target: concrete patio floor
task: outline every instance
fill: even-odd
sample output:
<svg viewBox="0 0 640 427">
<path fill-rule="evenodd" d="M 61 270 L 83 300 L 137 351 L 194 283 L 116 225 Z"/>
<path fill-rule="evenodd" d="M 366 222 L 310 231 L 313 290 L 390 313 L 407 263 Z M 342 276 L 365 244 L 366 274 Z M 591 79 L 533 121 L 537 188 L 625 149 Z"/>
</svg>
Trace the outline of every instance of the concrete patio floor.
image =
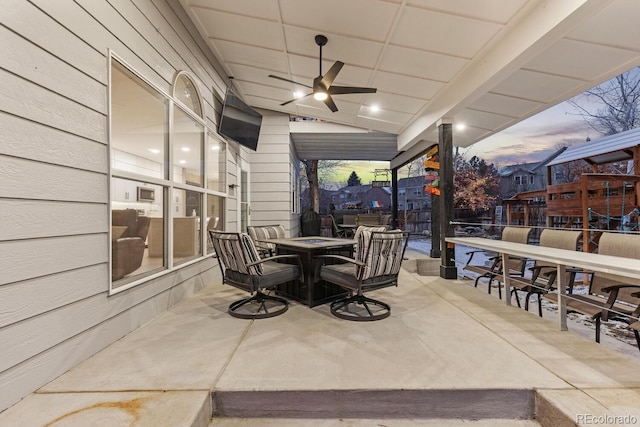
<svg viewBox="0 0 640 427">
<path fill-rule="evenodd" d="M 556 426 L 593 424 L 594 417 L 608 417 L 620 426 L 624 420 L 640 422 L 640 360 L 595 343 L 572 331 L 560 332 L 555 324 L 518 308 L 509 306 L 464 281 L 417 275 L 408 261 L 402 272 L 399 287 L 380 290 L 371 295 L 392 305 L 392 315 L 383 321 L 367 323 L 349 322 L 332 317 L 327 304 L 312 309 L 294 302 L 284 315 L 255 321 L 232 318 L 226 312 L 228 304 L 244 295 L 234 288 L 215 283 L 110 346 L 0 414 L 0 426 L 217 426 L 378 425 L 402 427 L 411 425 Z M 410 250 L 409 258 L 425 256 Z"/>
</svg>

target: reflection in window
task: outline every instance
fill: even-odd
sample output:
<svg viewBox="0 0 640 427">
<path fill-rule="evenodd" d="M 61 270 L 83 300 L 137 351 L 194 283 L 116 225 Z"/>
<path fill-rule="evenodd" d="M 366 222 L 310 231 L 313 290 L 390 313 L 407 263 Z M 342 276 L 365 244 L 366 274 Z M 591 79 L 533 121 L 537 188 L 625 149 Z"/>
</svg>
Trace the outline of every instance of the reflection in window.
<svg viewBox="0 0 640 427">
<path fill-rule="evenodd" d="M 202 194 L 197 192 L 179 189 L 174 189 L 172 194 L 173 230 L 173 257 L 174 263 L 176 263 L 201 255 L 201 243 L 200 224 L 202 200 Z"/>
<path fill-rule="evenodd" d="M 162 221 L 163 188 L 159 186 L 121 178 L 112 178 L 112 220 L 111 235 L 112 257 L 112 280 L 117 283 L 114 287 L 123 285 L 140 276 L 166 268 L 163 255 L 163 245 L 164 233 Z M 146 199 L 139 200 L 138 195 L 148 196 L 150 193 L 155 197 L 153 202 Z"/>
<path fill-rule="evenodd" d="M 111 240 L 112 276 L 111 291 L 126 289 L 137 284 L 139 280 L 204 256 L 203 245 L 207 227 L 223 229 L 226 186 L 226 144 L 202 120 L 203 109 L 195 82 L 180 72 L 174 83 L 174 98 L 168 97 L 125 66 L 111 54 L 110 107 L 110 192 L 112 215 Z M 172 124 L 172 135 L 168 135 L 170 120 Z M 204 173 L 205 161 L 207 170 L 206 183 Z"/>
<path fill-rule="evenodd" d="M 216 230 L 223 231 L 225 222 L 224 215 L 224 198 L 222 197 L 209 194 L 207 197 L 207 223 L 206 230 Z M 208 244 L 207 249 L 207 253 L 214 253 L 212 244 L 207 231 L 207 240 Z"/>
<path fill-rule="evenodd" d="M 166 179 L 167 145 L 167 132 L 168 101 L 150 86 L 127 70 L 116 61 L 112 61 L 111 78 L 111 138 L 110 142 L 111 154 L 111 168 L 147 176 Z"/>
<path fill-rule="evenodd" d="M 196 86 L 192 80 L 184 73 L 179 73 L 174 83 L 174 97 L 182 103 L 198 116 L 203 117 L 201 102 Z"/>
<path fill-rule="evenodd" d="M 176 108 L 174 112 L 173 144 L 174 182 L 185 183 L 202 187 L 203 185 L 203 176 L 202 169 L 204 128 L 193 119 L 180 109 Z"/>
<path fill-rule="evenodd" d="M 207 188 L 211 190 L 222 192 L 226 192 L 225 184 L 226 168 L 226 146 L 220 139 L 209 133 L 207 139 L 206 151 L 207 179 Z"/>
</svg>

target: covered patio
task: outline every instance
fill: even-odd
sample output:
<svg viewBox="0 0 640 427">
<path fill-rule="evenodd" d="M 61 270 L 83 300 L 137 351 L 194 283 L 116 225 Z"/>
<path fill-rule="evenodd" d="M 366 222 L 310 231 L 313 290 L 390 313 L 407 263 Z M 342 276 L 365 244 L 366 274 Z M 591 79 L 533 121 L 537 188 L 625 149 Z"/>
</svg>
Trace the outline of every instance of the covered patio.
<svg viewBox="0 0 640 427">
<path fill-rule="evenodd" d="M 239 292 L 218 282 L 208 284 L 201 291 L 37 391 L 0 415 L 1 425 L 46 425 L 87 426 L 99 421 L 105 425 L 176 426 L 322 425 L 327 426 L 383 424 L 389 426 L 430 425 L 473 425 L 543 426 L 588 425 L 593 419 L 640 420 L 640 358 L 624 355 L 571 331 L 560 332 L 554 323 L 505 304 L 466 282 L 416 274 L 415 260 L 425 255 L 409 249 L 399 286 L 376 292 L 393 306 L 391 318 L 369 324 L 342 321 L 330 315 L 327 304 L 311 309 L 295 302 L 284 316 L 250 322 L 230 317 L 225 310 Z"/>
</svg>

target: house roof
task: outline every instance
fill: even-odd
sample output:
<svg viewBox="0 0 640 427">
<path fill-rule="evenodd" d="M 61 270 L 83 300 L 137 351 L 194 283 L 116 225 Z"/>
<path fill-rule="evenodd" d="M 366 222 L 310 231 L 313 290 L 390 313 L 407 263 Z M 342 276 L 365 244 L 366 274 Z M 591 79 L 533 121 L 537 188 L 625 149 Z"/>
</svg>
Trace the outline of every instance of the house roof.
<svg viewBox="0 0 640 427">
<path fill-rule="evenodd" d="M 503 177 L 509 176 L 516 172 L 521 171 L 529 173 L 534 173 L 534 171 L 542 162 L 536 162 L 534 163 L 525 163 L 505 166 L 500 172 L 499 175 Z"/>
<path fill-rule="evenodd" d="M 523 171 L 531 173 L 535 173 L 535 170 L 547 165 L 560 155 L 567 150 L 567 147 L 563 147 L 553 153 L 541 162 L 525 163 L 505 166 L 500 172 L 499 175 L 502 177 L 507 177 L 518 171 Z"/>
<path fill-rule="evenodd" d="M 640 2 L 625 0 L 543 1 L 537 0 L 444 1 L 316 0 L 179 0 L 220 65 L 222 76 L 213 87 L 221 99 L 228 84 L 253 107 L 322 120 L 393 135 L 397 147 L 384 155 L 393 163 L 438 141 L 437 125 L 442 122 L 466 124 L 465 130 L 452 129 L 454 145 L 466 147 L 632 68 L 640 63 L 640 51 L 637 47 L 640 31 L 636 21 L 640 13 Z M 309 92 L 313 80 L 320 72 L 325 73 L 337 59 L 346 63 L 333 82 L 337 85 L 376 87 L 376 94 L 336 95 L 334 101 L 340 111 L 333 113 L 321 102 L 310 96 L 282 105 L 293 97 L 294 89 Z M 341 145 L 344 160 L 380 155 L 365 137 L 352 135 L 354 143 Z M 325 150 L 319 132 L 316 143 L 307 139 L 297 150 L 301 158 L 331 159 L 336 147 L 328 145 Z M 329 38 L 322 51 L 322 66 L 319 70 L 319 49 L 314 40 L 319 33 Z M 302 84 L 269 78 L 270 74 Z"/>
<path fill-rule="evenodd" d="M 640 144 L 640 127 L 639 128 L 600 138 L 575 147 L 571 147 L 562 154 L 549 163 L 548 166 L 565 163 L 576 160 L 584 160 L 592 164 L 602 164 L 633 159 L 633 153 L 630 149 Z"/>
</svg>

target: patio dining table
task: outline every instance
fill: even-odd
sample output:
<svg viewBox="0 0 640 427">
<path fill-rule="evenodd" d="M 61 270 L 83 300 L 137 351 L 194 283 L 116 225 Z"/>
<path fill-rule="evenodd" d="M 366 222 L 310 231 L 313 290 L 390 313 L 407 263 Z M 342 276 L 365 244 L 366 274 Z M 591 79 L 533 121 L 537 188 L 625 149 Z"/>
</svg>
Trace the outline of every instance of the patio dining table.
<svg viewBox="0 0 640 427">
<path fill-rule="evenodd" d="M 315 282 L 315 273 L 317 265 L 315 258 L 317 255 L 334 254 L 352 257 L 356 240 L 317 236 L 300 237 L 264 240 L 275 245 L 277 254 L 295 254 L 299 255 L 303 270 L 303 281 L 288 282 L 278 287 L 278 294 L 298 301 L 310 307 L 316 306 L 333 300 L 348 293 L 344 289 L 337 285 L 320 280 Z"/>
</svg>

